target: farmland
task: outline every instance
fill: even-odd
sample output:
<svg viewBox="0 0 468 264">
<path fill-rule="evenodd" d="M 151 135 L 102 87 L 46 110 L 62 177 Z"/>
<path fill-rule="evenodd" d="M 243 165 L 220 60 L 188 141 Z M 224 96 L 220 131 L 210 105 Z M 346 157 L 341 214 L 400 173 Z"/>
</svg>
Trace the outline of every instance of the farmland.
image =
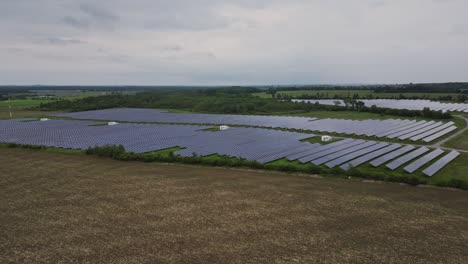
<svg viewBox="0 0 468 264">
<path fill-rule="evenodd" d="M 73 261 L 118 263 L 147 262 L 180 262 L 201 263 L 212 262 L 239 263 L 252 261 L 268 263 L 311 262 L 336 263 L 359 259 L 359 263 L 394 262 L 431 263 L 462 263 L 467 261 L 465 247 L 467 243 L 468 203 L 466 192 L 401 186 L 396 184 L 363 183 L 355 180 L 337 180 L 276 173 L 132 162 L 122 162 L 86 156 L 16 149 L 0 148 L 0 162 L 9 166 L 0 166 L 0 205 L 2 224 L 0 242 L 0 262 L 44 263 Z"/>
</svg>

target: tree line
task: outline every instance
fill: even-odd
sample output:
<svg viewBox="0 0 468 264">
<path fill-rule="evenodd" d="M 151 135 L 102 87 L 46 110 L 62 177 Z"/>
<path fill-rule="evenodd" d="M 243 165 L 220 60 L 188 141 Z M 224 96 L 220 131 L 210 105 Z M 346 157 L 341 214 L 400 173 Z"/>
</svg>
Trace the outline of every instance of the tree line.
<svg viewBox="0 0 468 264">
<path fill-rule="evenodd" d="M 333 105 L 327 105 L 304 103 L 294 103 L 289 100 L 279 100 L 266 98 L 262 98 L 252 95 L 256 90 L 253 88 L 238 88 L 210 89 L 203 89 L 179 91 L 172 91 L 144 92 L 130 95 L 128 94 L 113 94 L 94 97 L 89 97 L 77 100 L 59 100 L 41 104 L 38 109 L 48 111 L 82 111 L 124 107 L 137 108 L 150 108 L 173 109 L 204 113 L 235 114 L 280 114 L 310 112 L 316 110 L 341 111 L 359 111 L 407 117 L 424 117 L 440 119 L 447 119 L 451 118 L 451 114 L 428 110 L 421 111 L 417 110 L 396 109 L 367 107 L 357 100 L 351 104 L 343 106 Z"/>
</svg>

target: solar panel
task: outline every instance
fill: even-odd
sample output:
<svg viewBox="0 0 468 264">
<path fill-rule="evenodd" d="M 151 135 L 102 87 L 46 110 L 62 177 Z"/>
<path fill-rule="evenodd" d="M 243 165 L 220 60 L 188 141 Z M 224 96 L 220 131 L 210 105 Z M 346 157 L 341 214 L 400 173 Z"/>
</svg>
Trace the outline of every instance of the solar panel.
<svg viewBox="0 0 468 264">
<path fill-rule="evenodd" d="M 412 132 L 402 135 L 398 137 L 400 140 L 404 140 L 406 139 L 414 136 L 425 132 L 437 127 L 441 126 L 445 123 L 441 122 L 437 122 L 429 126 L 424 127 L 420 129 L 418 129 Z"/>
<path fill-rule="evenodd" d="M 355 158 L 373 151 L 382 148 L 389 145 L 387 144 L 389 143 L 381 142 L 366 148 L 358 150 L 330 161 L 325 164 L 327 167 L 332 168 L 338 165 L 342 164 Z"/>
<path fill-rule="evenodd" d="M 388 146 L 378 150 L 372 152 L 368 154 L 355 159 L 348 162 L 339 167 L 343 169 L 344 170 L 349 170 L 350 168 L 357 167 L 362 164 L 369 161 L 370 160 L 392 151 L 401 147 L 401 145 L 397 144 L 392 144 Z"/>
<path fill-rule="evenodd" d="M 435 134 L 430 136 L 423 139 L 424 142 L 430 142 L 447 134 L 457 129 L 457 127 L 456 126 L 452 126 L 439 132 Z"/>
<path fill-rule="evenodd" d="M 303 163 L 310 162 L 310 161 L 339 151 L 358 145 L 365 143 L 365 141 L 363 140 L 353 140 L 351 142 L 337 146 L 332 148 L 328 148 L 324 150 L 321 150 L 311 155 L 306 156 L 299 159 L 300 162 Z"/>
<path fill-rule="evenodd" d="M 420 134 L 417 135 L 410 138 L 412 141 L 416 141 L 429 136 L 447 128 L 454 124 L 454 122 L 449 122 L 437 127 Z"/>
<path fill-rule="evenodd" d="M 460 155 L 460 153 L 454 150 L 448 154 L 443 157 L 424 170 L 423 173 L 428 176 L 432 176 L 440 170 L 450 162 Z"/>
<path fill-rule="evenodd" d="M 389 169 L 394 170 L 402 165 L 415 158 L 429 151 L 429 149 L 425 147 L 422 147 L 405 155 L 401 157 L 386 165 Z"/>
<path fill-rule="evenodd" d="M 437 149 L 433 151 L 415 161 L 408 165 L 409 166 L 404 167 L 404 170 L 410 173 L 412 173 L 423 166 L 425 164 L 442 154 L 444 151 L 440 149 Z"/>
<path fill-rule="evenodd" d="M 344 149 L 339 151 L 319 158 L 311 161 L 312 163 L 316 165 L 320 165 L 329 161 L 340 157 L 345 155 L 359 150 L 370 146 L 376 144 L 377 142 L 372 141 L 368 141 L 361 144 L 347 148 Z"/>
<path fill-rule="evenodd" d="M 311 155 L 320 151 L 324 151 L 324 150 L 336 147 L 340 145 L 346 144 L 355 141 L 352 139 L 345 139 L 329 144 L 323 145 L 320 147 L 308 150 L 309 151 L 300 152 L 287 156 L 287 159 L 291 161 L 295 160 Z"/>
<path fill-rule="evenodd" d="M 368 107 L 375 105 L 378 107 L 387 108 L 398 109 L 421 110 L 425 108 L 429 108 L 432 110 L 434 110 L 462 111 L 467 108 L 468 108 L 468 104 L 464 103 L 460 103 L 456 104 L 452 103 L 442 103 L 429 100 L 421 100 L 381 99 L 358 99 L 361 101 Z M 344 104 L 343 100 L 329 99 L 316 100 L 298 99 L 293 99 L 292 102 L 316 103 L 328 105 L 334 105 L 337 100 L 341 105 L 345 105 Z"/>
<path fill-rule="evenodd" d="M 369 163 L 375 167 L 377 167 L 385 163 L 386 162 L 391 160 L 412 150 L 416 148 L 415 147 L 410 145 L 408 145 L 404 147 L 387 154 L 372 161 Z"/>
<path fill-rule="evenodd" d="M 392 139 L 412 132 L 418 130 L 422 128 L 424 128 L 434 123 L 434 121 L 429 121 L 431 122 L 422 121 L 425 123 L 420 124 L 420 125 L 409 128 L 392 134 L 386 137 Z"/>
<path fill-rule="evenodd" d="M 394 119 L 380 120 L 360 120 L 332 119 L 330 118 L 322 119 L 303 117 L 279 116 L 236 115 L 205 114 L 183 113 L 170 113 L 164 110 L 152 109 L 142 109 L 123 108 L 119 109 L 111 109 L 59 114 L 53 116 L 67 117 L 79 119 L 94 120 L 107 120 L 131 122 L 137 123 L 142 122 L 169 123 L 225 125 L 234 125 L 273 128 L 284 128 L 302 130 L 361 135 L 372 136 L 379 136 L 387 135 L 426 123 L 426 121 L 414 122 L 416 121 Z"/>
<path fill-rule="evenodd" d="M 230 129 L 216 132 L 206 130 L 211 126 L 201 125 L 188 125 L 123 123 L 113 126 L 97 121 L 61 120 L 52 120 L 45 122 L 34 121 L 26 122 L 19 120 L 0 120 L 0 142 L 37 145 L 62 148 L 77 149 L 84 149 L 95 146 L 114 145 L 123 145 L 127 151 L 142 153 L 177 147 L 184 148 L 174 153 L 183 156 L 191 156 L 195 153 L 200 156 L 205 156 L 215 154 L 257 161 L 263 163 L 284 158 L 306 162 L 312 161 L 317 164 L 327 163 L 331 167 L 353 160 L 360 160 L 370 158 L 369 153 L 376 155 L 377 149 L 384 148 L 387 143 L 379 143 L 371 141 L 346 139 L 326 145 L 314 144 L 300 141 L 315 136 L 311 134 L 247 127 L 231 127 Z M 247 116 L 231 115 L 235 122 L 246 123 L 262 123 L 273 127 L 292 126 L 308 129 L 323 129 L 335 131 L 360 134 L 374 134 L 397 127 L 405 126 L 412 121 L 398 119 L 378 120 L 366 120 L 362 121 L 329 119 L 317 120 L 310 118 L 304 118 L 264 116 Z M 109 117 L 121 114 L 123 119 L 131 119 L 141 123 L 156 117 L 160 121 L 171 121 L 171 123 L 185 123 L 189 117 L 205 123 L 225 121 L 226 115 L 193 115 L 183 116 L 158 110 L 136 109 L 112 109 L 106 110 L 72 113 L 76 117 L 89 117 L 94 115 L 96 120 L 115 120 Z"/>
</svg>

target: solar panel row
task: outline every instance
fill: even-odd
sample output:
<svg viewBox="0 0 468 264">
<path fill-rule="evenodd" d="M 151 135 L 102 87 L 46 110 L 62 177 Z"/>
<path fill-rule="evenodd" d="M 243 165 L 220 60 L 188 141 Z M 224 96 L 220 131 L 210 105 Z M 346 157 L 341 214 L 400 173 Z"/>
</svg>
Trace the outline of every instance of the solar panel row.
<svg viewBox="0 0 468 264">
<path fill-rule="evenodd" d="M 401 157 L 386 165 L 389 169 L 394 170 L 402 165 L 415 158 L 423 154 L 428 151 L 429 151 L 429 149 L 425 147 L 422 147 Z"/>
<path fill-rule="evenodd" d="M 442 137 L 442 136 L 447 134 L 457 129 L 457 127 L 455 126 L 450 126 L 450 127 L 445 129 L 430 136 L 425 138 L 423 138 L 423 141 L 427 143 L 428 142 L 434 141 L 436 139 Z"/>
<path fill-rule="evenodd" d="M 415 136 L 419 133 L 426 133 L 428 137 L 437 132 L 441 131 L 436 129 L 444 124 L 440 122 L 436 124 L 432 121 L 420 121 L 395 119 L 379 120 L 368 120 L 322 119 L 302 117 L 280 116 L 233 115 L 203 114 L 179 113 L 170 113 L 162 110 L 152 109 L 133 109 L 124 108 L 120 109 L 111 109 L 81 112 L 61 114 L 55 114 L 57 116 L 91 120 L 108 120 L 132 122 L 178 123 L 191 124 L 208 124 L 219 125 L 223 124 L 273 128 L 284 128 L 332 133 L 337 133 L 394 138 L 398 137 L 407 138 Z M 428 131 L 435 131 L 429 135 Z"/>
<path fill-rule="evenodd" d="M 391 160 L 412 150 L 416 147 L 409 145 L 394 151 L 390 153 L 371 161 L 371 165 L 372 165 L 375 167 L 377 167 L 385 163 L 386 162 Z"/>
<path fill-rule="evenodd" d="M 393 144 L 388 146 L 355 159 L 348 162 L 339 167 L 343 169 L 344 170 L 348 170 L 354 167 L 356 167 L 373 159 L 387 153 L 392 151 L 401 147 L 401 145 L 397 144 Z"/>
<path fill-rule="evenodd" d="M 74 149 L 84 149 L 95 146 L 114 145 L 123 145 L 127 151 L 138 153 L 150 152 L 175 147 L 182 147 L 175 154 L 183 156 L 191 156 L 195 154 L 201 156 L 216 154 L 267 163 L 276 160 L 284 158 L 291 160 L 298 160 L 303 163 L 310 162 L 316 165 L 324 164 L 330 168 L 341 165 L 340 169 L 347 170 L 370 161 L 373 166 L 378 166 L 397 157 L 386 166 L 393 170 L 429 151 L 425 146 L 407 154 L 415 146 L 408 146 L 402 147 L 398 144 L 350 139 L 345 139 L 325 145 L 301 141 L 314 135 L 309 134 L 254 128 L 234 128 L 216 132 L 207 130 L 209 126 L 175 125 L 123 124 L 108 126 L 102 123 L 90 121 L 64 120 L 51 120 L 46 122 L 13 120 L 0 120 L 0 142 L 37 145 Z M 404 168 L 408 172 L 412 173 L 443 153 L 441 149 L 437 149 L 413 162 Z M 426 169 L 425 174 L 431 176 L 456 157 L 458 152 L 452 152 Z"/>
<path fill-rule="evenodd" d="M 366 106 L 370 107 L 374 105 L 378 107 L 387 108 L 398 109 L 421 110 L 425 108 L 429 108 L 432 110 L 463 112 L 468 112 L 468 103 L 442 103 L 434 101 L 426 100 L 406 100 L 384 99 L 360 99 Z M 336 101 L 340 102 L 340 105 L 344 106 L 344 102 L 341 100 L 332 99 L 334 100 L 327 99 L 319 100 L 315 100 L 293 99 L 292 102 L 299 102 L 316 103 L 328 105 L 335 105 Z"/>
<path fill-rule="evenodd" d="M 427 163 L 434 159 L 443 153 L 444 151 L 440 149 L 436 149 L 431 152 L 427 154 L 408 165 L 409 166 L 404 167 L 404 170 L 410 173 L 412 173 L 423 166 Z"/>
<path fill-rule="evenodd" d="M 383 147 L 388 146 L 388 143 L 381 142 L 359 150 L 357 151 L 352 152 L 339 158 L 338 159 L 327 162 L 326 165 L 327 167 L 332 168 L 338 165 L 342 164 L 355 158 L 368 153 L 374 151 Z"/>
<path fill-rule="evenodd" d="M 54 147 L 76 149 L 84 149 L 95 146 L 114 145 L 123 145 L 127 151 L 141 153 L 160 150 L 177 146 L 186 148 L 180 154 L 190 156 L 194 153 L 201 155 L 220 154 L 252 160 L 262 159 L 263 162 L 284 157 L 294 150 L 306 149 L 312 149 L 321 145 L 299 141 L 314 136 L 309 134 L 254 128 L 232 128 L 228 130 L 215 132 L 203 130 L 211 127 L 204 126 L 132 124 L 121 124 L 113 126 L 108 126 L 97 122 L 68 120 L 51 120 L 46 122 L 0 121 L 0 142 L 49 146 Z"/>
<path fill-rule="evenodd" d="M 318 158 L 334 153 L 344 149 L 347 149 L 356 145 L 362 144 L 366 141 L 362 140 L 352 140 L 350 142 L 336 146 L 325 147 L 318 149 L 318 151 L 306 156 L 299 159 L 300 162 L 303 163 L 309 162 Z"/>
<path fill-rule="evenodd" d="M 456 151 L 453 150 L 448 154 L 443 157 L 424 170 L 423 173 L 428 176 L 432 176 L 440 170 L 450 162 L 460 155 L 460 153 Z"/>
<path fill-rule="evenodd" d="M 342 156 L 349 154 L 376 144 L 376 142 L 372 141 L 368 141 L 361 144 L 342 150 L 339 151 L 325 156 L 311 161 L 313 164 L 318 165 L 334 160 Z"/>
</svg>

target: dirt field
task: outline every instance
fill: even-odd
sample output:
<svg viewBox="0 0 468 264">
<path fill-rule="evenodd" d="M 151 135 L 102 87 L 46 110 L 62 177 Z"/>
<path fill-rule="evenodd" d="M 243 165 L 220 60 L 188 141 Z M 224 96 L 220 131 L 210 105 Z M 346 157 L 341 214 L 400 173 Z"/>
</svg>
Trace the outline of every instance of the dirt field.
<svg viewBox="0 0 468 264">
<path fill-rule="evenodd" d="M 0 263 L 468 263 L 468 192 L 403 186 L 397 184 L 367 183 L 351 180 L 326 179 L 284 174 L 158 164 L 130 163 L 85 156 L 19 149 L 0 148 Z"/>
</svg>

